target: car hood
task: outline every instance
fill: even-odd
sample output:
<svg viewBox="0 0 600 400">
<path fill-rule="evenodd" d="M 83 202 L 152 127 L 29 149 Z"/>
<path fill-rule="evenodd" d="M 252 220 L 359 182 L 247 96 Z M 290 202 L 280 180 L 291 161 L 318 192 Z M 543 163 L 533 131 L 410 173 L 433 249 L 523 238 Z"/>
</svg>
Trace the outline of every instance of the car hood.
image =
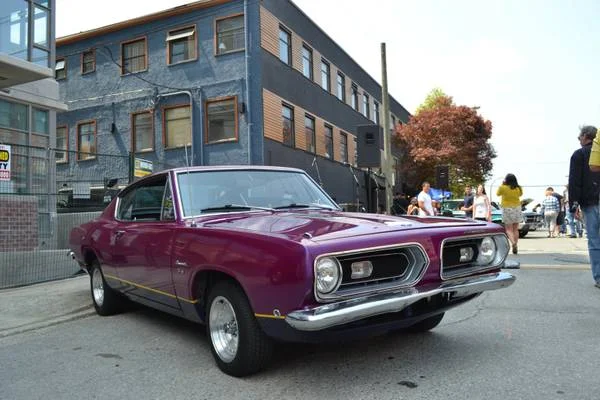
<svg viewBox="0 0 600 400">
<path fill-rule="evenodd" d="M 262 213 L 252 213 L 231 215 L 225 216 L 221 215 L 212 219 L 200 223 L 201 226 L 228 229 L 238 229 L 285 237 L 291 240 L 298 241 L 305 239 L 310 239 L 314 241 L 321 241 L 387 232 L 455 226 L 472 226 L 483 225 L 480 221 L 438 217 L 429 218 L 409 217 L 398 217 L 376 214 L 354 213 L 345 213 L 326 211 L 307 211 L 279 212 L 270 214 Z"/>
</svg>

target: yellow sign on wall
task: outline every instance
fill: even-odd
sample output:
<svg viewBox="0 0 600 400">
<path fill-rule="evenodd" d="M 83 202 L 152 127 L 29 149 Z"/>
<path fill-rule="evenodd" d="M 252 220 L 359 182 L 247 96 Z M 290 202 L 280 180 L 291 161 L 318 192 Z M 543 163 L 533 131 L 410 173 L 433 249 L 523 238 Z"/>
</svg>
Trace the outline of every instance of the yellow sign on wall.
<svg viewBox="0 0 600 400">
<path fill-rule="evenodd" d="M 152 161 L 142 159 L 138 158 L 135 158 L 135 163 L 134 176 L 137 177 L 143 177 L 152 174 L 153 170 L 153 165 Z"/>
<path fill-rule="evenodd" d="M 4 145 L 0 144 L 0 181 L 10 181 L 11 177 L 11 145 Z"/>
</svg>

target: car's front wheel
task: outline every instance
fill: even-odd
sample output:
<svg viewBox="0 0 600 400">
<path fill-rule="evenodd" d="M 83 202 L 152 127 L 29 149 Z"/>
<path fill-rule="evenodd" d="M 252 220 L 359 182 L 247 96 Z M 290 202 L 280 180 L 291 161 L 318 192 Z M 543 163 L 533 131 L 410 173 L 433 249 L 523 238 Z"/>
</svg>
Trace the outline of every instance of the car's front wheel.
<svg viewBox="0 0 600 400">
<path fill-rule="evenodd" d="M 90 273 L 91 295 L 94 307 L 97 313 L 102 316 L 112 315 L 120 311 L 121 306 L 120 301 L 119 294 L 107 285 L 102 272 L 98 261 L 94 260 L 90 269 Z"/>
<path fill-rule="evenodd" d="M 444 316 L 444 313 L 442 313 L 425 319 L 407 328 L 407 331 L 413 333 L 421 333 L 426 332 L 434 328 L 440 324 Z"/>
<path fill-rule="evenodd" d="M 212 353 L 219 368 L 224 372 L 233 376 L 240 377 L 252 374 L 264 368 L 270 360 L 272 353 L 272 341 L 264 333 L 258 324 L 244 292 L 234 282 L 220 281 L 210 291 L 207 303 L 207 335 L 210 340 Z"/>
</svg>

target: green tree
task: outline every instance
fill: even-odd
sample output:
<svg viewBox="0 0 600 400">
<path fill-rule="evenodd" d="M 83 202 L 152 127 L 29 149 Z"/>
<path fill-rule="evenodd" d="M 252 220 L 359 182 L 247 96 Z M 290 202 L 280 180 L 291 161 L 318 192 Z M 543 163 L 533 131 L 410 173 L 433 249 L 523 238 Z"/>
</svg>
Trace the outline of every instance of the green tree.
<svg viewBox="0 0 600 400">
<path fill-rule="evenodd" d="M 436 107 L 453 105 L 452 97 L 445 94 L 441 88 L 436 87 L 429 93 L 422 104 L 416 109 L 415 114 L 416 115 L 423 111 L 432 109 Z"/>
</svg>

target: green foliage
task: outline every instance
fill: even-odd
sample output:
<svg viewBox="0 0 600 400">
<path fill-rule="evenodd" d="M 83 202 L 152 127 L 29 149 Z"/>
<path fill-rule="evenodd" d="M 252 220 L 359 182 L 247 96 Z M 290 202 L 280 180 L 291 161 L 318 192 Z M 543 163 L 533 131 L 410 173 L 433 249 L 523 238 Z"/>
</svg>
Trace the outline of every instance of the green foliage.
<svg viewBox="0 0 600 400">
<path fill-rule="evenodd" d="M 423 103 L 416 109 L 415 114 L 416 115 L 425 110 L 429 110 L 434 108 L 443 106 L 454 105 L 452 98 L 444 93 L 442 89 L 436 87 L 429 93 Z"/>
</svg>

